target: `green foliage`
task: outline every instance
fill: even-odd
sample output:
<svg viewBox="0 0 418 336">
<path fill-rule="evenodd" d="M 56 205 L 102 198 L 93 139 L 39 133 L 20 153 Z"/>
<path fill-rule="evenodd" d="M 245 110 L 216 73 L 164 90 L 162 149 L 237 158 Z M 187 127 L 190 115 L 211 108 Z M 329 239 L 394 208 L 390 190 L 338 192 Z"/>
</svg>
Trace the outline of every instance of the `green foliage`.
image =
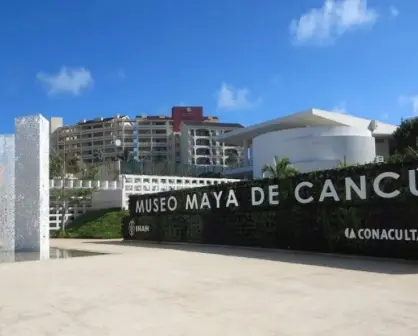
<svg viewBox="0 0 418 336">
<path fill-rule="evenodd" d="M 80 170 L 78 163 L 77 157 L 70 155 L 65 157 L 63 153 L 56 153 L 52 152 L 50 155 L 50 178 L 61 178 L 66 174 L 77 174 Z"/>
<path fill-rule="evenodd" d="M 272 178 L 284 178 L 295 175 L 299 172 L 294 168 L 292 167 L 289 159 L 287 158 L 280 158 L 276 156 L 274 160 L 273 164 L 267 164 L 263 166 L 262 170 L 263 176 L 268 175 L 265 177 Z"/>
<path fill-rule="evenodd" d="M 399 126 L 393 134 L 393 139 L 395 143 L 397 153 L 402 153 L 409 148 L 417 149 L 418 129 L 418 117 L 417 117 L 405 120 L 402 120 Z"/>
<path fill-rule="evenodd" d="M 99 168 L 93 164 L 87 164 L 84 170 L 83 169 L 82 178 L 85 180 L 96 180 L 97 175 L 99 171 Z"/>
<path fill-rule="evenodd" d="M 95 180 L 99 169 L 95 164 L 85 164 L 82 160 L 78 158 L 73 155 L 64 155 L 63 153 L 53 152 L 50 155 L 50 178 L 62 179 L 69 174 L 78 175 L 84 180 Z M 95 156 L 95 160 L 101 159 Z M 95 153 L 95 155 L 103 155 Z"/>
<path fill-rule="evenodd" d="M 124 162 L 129 163 L 133 161 L 133 154 L 131 149 L 126 147 L 127 148 L 125 148 L 119 152 L 118 157 L 122 162 Z"/>
<path fill-rule="evenodd" d="M 107 239 L 115 239 L 122 238 L 121 229 L 121 224 L 122 218 L 128 215 L 127 211 L 122 211 L 119 209 L 106 209 L 102 210 L 98 210 L 90 211 L 80 216 L 76 217 L 74 221 L 70 223 L 65 232 L 60 230 L 51 233 L 51 238 L 62 238 Z"/>
<path fill-rule="evenodd" d="M 69 205 L 79 205 L 85 200 L 90 197 L 94 190 L 95 189 L 79 188 L 61 188 L 57 189 L 52 189 L 50 192 L 50 196 L 52 200 L 56 202 L 60 205 L 61 209 L 61 223 L 60 227 L 64 232 L 66 229 L 66 224 L 64 220 L 68 209 Z"/>
<path fill-rule="evenodd" d="M 407 147 L 407 148 L 402 151 L 404 152 L 397 152 L 389 157 L 386 161 L 388 163 L 401 163 L 407 161 L 417 160 L 418 158 L 418 151 L 415 149 L 411 147 Z"/>
<path fill-rule="evenodd" d="M 253 246 L 325 252 L 358 254 L 416 259 L 418 242 L 351 239 L 347 239 L 344 232 L 347 228 L 356 230 L 365 228 L 376 229 L 418 229 L 417 219 L 418 215 L 417 198 L 409 191 L 408 170 L 415 170 L 418 165 L 418 159 L 391 163 L 369 164 L 288 176 L 280 179 L 268 179 L 247 181 L 160 193 L 157 198 L 175 196 L 179 206 L 175 212 L 137 215 L 135 211 L 136 199 L 152 198 L 152 195 L 132 196 L 130 200 L 131 217 L 140 225 L 150 225 L 150 232 L 137 232 L 133 238 L 126 234 L 129 220 L 125 220 L 123 228 L 125 239 L 179 242 L 195 242 L 211 244 Z M 240 206 L 236 208 L 216 207 L 212 201 L 210 209 L 186 210 L 180 206 L 185 203 L 187 195 L 197 194 L 199 199 L 204 194 L 209 194 L 223 190 L 220 203 L 224 204 L 229 191 L 233 190 Z M 266 202 L 259 206 L 252 206 L 250 187 L 258 187 L 264 190 L 267 199 L 268 189 L 274 184 L 280 184 L 279 205 L 273 205 Z M 393 199 L 385 199 L 378 196 L 373 190 L 373 181 L 382 172 L 395 172 L 401 175 L 399 179 L 384 179 L 381 183 L 381 189 L 387 192 L 399 189 L 400 195 Z M 367 200 L 360 199 L 354 192 L 352 200 L 346 200 L 345 178 L 350 177 L 358 184 L 361 176 L 366 178 Z M 335 188 L 340 201 L 329 199 L 318 202 L 325 180 L 331 180 Z M 306 188 L 299 193 L 304 199 L 312 195 L 314 202 L 307 204 L 302 204 L 297 201 L 294 194 L 295 188 L 300 182 L 312 182 L 312 188 Z"/>
<path fill-rule="evenodd" d="M 233 166 L 239 163 L 239 157 L 237 152 L 235 151 L 230 151 L 230 152 L 227 158 L 225 163 L 229 166 Z"/>
<path fill-rule="evenodd" d="M 102 150 L 100 149 L 96 149 L 95 151 L 94 149 L 93 156 L 93 161 L 96 163 L 102 163 L 104 160 L 104 155 Z"/>
<path fill-rule="evenodd" d="M 352 166 L 352 164 L 350 164 L 345 161 L 341 161 L 337 164 L 336 168 L 338 169 L 342 169 Z"/>
</svg>

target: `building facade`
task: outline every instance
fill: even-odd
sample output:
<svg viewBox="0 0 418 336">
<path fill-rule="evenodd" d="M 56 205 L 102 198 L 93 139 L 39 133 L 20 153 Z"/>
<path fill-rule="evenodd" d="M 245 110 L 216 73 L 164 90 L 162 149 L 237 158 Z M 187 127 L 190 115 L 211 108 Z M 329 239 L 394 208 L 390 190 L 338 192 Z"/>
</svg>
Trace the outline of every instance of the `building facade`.
<svg viewBox="0 0 418 336">
<path fill-rule="evenodd" d="M 159 174 L 177 174 L 194 175 L 206 170 L 210 165 L 212 170 L 223 170 L 226 158 L 230 153 L 224 150 L 223 142 L 218 142 L 206 150 L 198 150 L 200 145 L 188 140 L 191 133 L 196 132 L 192 125 L 196 125 L 199 134 L 203 132 L 210 135 L 206 140 L 212 139 L 211 134 L 215 136 L 242 126 L 238 124 L 229 124 L 219 123 L 218 117 L 204 116 L 202 107 L 198 106 L 186 107 L 177 106 L 172 108 L 171 116 L 159 115 L 139 115 L 133 118 L 119 115 L 107 118 L 98 118 L 91 120 L 84 120 L 74 125 L 64 126 L 62 118 L 51 118 L 51 149 L 77 156 L 87 163 L 99 162 L 123 158 L 131 163 L 128 168 L 134 173 Z M 239 157 L 241 151 L 239 146 L 226 146 L 230 150 L 234 149 Z M 195 153 L 196 157 L 185 155 L 190 152 Z"/>
<path fill-rule="evenodd" d="M 243 155 L 241 146 L 231 145 L 221 141 L 216 140 L 217 136 L 233 131 L 235 129 L 242 128 L 241 124 L 229 123 L 183 121 L 181 125 L 180 146 L 180 161 L 185 164 L 200 167 L 203 173 L 206 168 L 219 167 L 219 172 L 234 162 L 238 162 Z"/>
<path fill-rule="evenodd" d="M 245 154 L 251 152 L 251 157 L 244 156 L 239 166 L 232 169 L 226 169 L 222 174 L 233 177 L 241 177 L 246 174 L 256 178 L 262 178 L 262 169 L 265 164 L 271 164 L 275 156 L 282 158 L 288 158 L 294 167 L 302 172 L 336 168 L 340 163 L 349 164 L 362 164 L 377 161 L 382 161 L 391 154 L 391 137 L 397 126 L 359 117 L 315 109 L 311 109 L 248 127 L 218 136 L 216 140 L 242 146 Z M 246 150 L 251 147 L 251 151 Z"/>
</svg>

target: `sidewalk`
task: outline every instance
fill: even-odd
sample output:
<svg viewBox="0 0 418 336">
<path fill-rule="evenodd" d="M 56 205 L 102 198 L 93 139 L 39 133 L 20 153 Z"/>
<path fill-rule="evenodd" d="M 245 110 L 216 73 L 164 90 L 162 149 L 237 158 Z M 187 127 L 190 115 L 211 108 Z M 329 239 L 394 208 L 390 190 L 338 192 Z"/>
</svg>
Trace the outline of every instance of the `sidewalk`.
<svg viewBox="0 0 418 336">
<path fill-rule="evenodd" d="M 184 247 L 147 244 L 140 246 L 124 244 L 114 241 L 53 240 L 51 245 L 55 247 L 86 250 L 111 254 L 62 260 L 0 264 L 0 335 L 58 335 L 62 336 L 91 335 L 209 336 L 218 335 L 262 336 L 266 335 L 291 336 L 362 335 L 418 335 L 418 265 L 411 265 L 321 256 L 198 246 Z"/>
</svg>

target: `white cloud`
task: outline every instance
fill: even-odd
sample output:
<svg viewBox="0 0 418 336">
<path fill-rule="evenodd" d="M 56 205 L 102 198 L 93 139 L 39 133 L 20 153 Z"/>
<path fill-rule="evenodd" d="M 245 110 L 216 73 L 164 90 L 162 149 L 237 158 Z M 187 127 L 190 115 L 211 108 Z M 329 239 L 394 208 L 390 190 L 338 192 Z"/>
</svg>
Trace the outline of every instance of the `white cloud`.
<svg viewBox="0 0 418 336">
<path fill-rule="evenodd" d="M 390 9 L 390 13 L 392 17 L 397 17 L 399 15 L 399 11 L 395 6 L 391 6 Z"/>
<path fill-rule="evenodd" d="M 342 102 L 335 106 L 332 110 L 332 112 L 345 114 L 347 113 L 346 102 L 344 102 L 346 101 Z"/>
<path fill-rule="evenodd" d="M 58 73 L 54 74 L 48 74 L 43 72 L 39 72 L 36 76 L 39 81 L 43 84 L 47 91 L 48 95 L 67 94 L 71 94 L 76 96 L 81 94 L 85 90 L 91 87 L 94 82 L 91 73 L 87 69 L 83 68 L 68 68 L 64 66 Z"/>
<path fill-rule="evenodd" d="M 412 96 L 401 96 L 399 99 L 399 103 L 404 104 L 410 104 L 412 107 L 413 112 L 414 116 L 418 116 L 418 95 L 414 95 Z"/>
<path fill-rule="evenodd" d="M 388 113 L 384 113 L 379 117 L 383 120 L 387 120 L 389 118 L 389 114 Z"/>
<path fill-rule="evenodd" d="M 250 96 L 250 91 L 246 88 L 236 88 L 224 82 L 222 82 L 220 89 L 216 92 L 217 106 L 218 109 L 229 110 L 240 110 L 249 109 L 260 105 L 262 101 L 260 97 L 252 100 Z"/>
<path fill-rule="evenodd" d="M 335 40 L 347 32 L 356 28 L 373 25 L 378 20 L 378 14 L 376 10 L 368 7 L 367 0 L 325 0 L 324 5 L 320 8 L 312 8 L 297 19 L 292 20 L 290 27 L 290 32 L 295 43 L 300 44 L 310 42 L 318 44 L 329 43 Z"/>
</svg>

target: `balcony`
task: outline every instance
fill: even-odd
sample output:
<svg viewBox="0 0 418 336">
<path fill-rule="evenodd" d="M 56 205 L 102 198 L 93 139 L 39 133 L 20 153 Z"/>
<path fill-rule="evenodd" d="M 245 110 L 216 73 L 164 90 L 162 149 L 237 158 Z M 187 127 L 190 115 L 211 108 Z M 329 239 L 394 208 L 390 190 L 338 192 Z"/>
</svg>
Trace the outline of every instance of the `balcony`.
<svg viewBox="0 0 418 336">
<path fill-rule="evenodd" d="M 210 143 L 209 139 L 204 139 L 200 138 L 196 140 L 195 145 L 198 146 L 210 146 Z"/>
<path fill-rule="evenodd" d="M 209 130 L 201 129 L 199 129 L 195 131 L 195 135 L 199 137 L 209 137 L 210 135 L 210 134 Z"/>
<path fill-rule="evenodd" d="M 207 156 L 211 154 L 210 150 L 206 148 L 197 148 L 195 151 L 197 156 L 198 155 L 203 155 Z"/>
</svg>

